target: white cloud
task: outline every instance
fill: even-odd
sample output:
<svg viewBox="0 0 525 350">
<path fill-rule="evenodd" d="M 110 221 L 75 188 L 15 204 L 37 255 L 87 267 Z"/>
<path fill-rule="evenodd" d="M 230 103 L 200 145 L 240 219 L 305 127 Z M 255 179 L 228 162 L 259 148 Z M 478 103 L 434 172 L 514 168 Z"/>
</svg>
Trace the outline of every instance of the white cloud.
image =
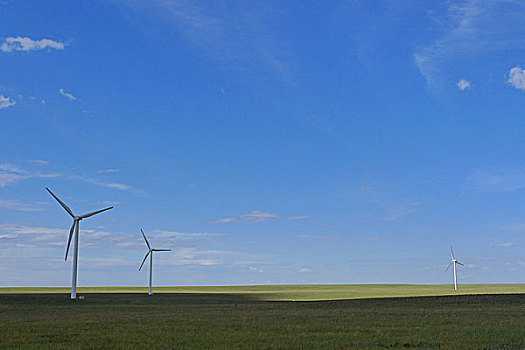
<svg viewBox="0 0 525 350">
<path fill-rule="evenodd" d="M 123 184 L 115 183 L 97 183 L 100 184 L 100 185 L 105 187 L 117 189 L 125 191 L 130 189 L 131 187 L 127 185 Z"/>
<path fill-rule="evenodd" d="M 295 235 L 294 238 L 307 239 L 327 240 L 335 240 L 339 239 L 339 236 L 327 235 L 312 235 L 303 234 L 299 235 Z"/>
<path fill-rule="evenodd" d="M 385 220 L 388 221 L 393 221 L 405 216 L 412 214 L 419 210 L 421 205 L 421 202 L 415 201 L 410 203 L 402 205 L 393 210 L 386 218 Z"/>
<path fill-rule="evenodd" d="M 224 219 L 219 219 L 210 223 L 210 224 L 225 223 L 230 223 L 235 221 L 235 219 L 233 218 L 222 218 Z"/>
<path fill-rule="evenodd" d="M 0 199 L 0 207 L 8 208 L 19 211 L 24 211 L 29 212 L 40 211 L 43 209 L 34 207 L 35 206 L 26 205 L 17 200 L 6 200 Z"/>
<path fill-rule="evenodd" d="M 61 42 L 54 41 L 49 39 L 33 40 L 28 37 L 19 37 L 9 37 L 5 39 L 0 47 L 0 50 L 4 52 L 21 51 L 35 51 L 47 49 L 49 50 L 54 49 L 58 50 L 62 50 L 65 48 L 65 44 Z"/>
<path fill-rule="evenodd" d="M 115 173 L 121 171 L 118 169 L 101 169 L 103 170 L 98 170 L 97 173 Z"/>
<path fill-rule="evenodd" d="M 249 62 L 251 67 L 257 65 L 264 69 L 273 71 L 285 78 L 290 78 L 291 69 L 285 58 L 286 48 L 281 38 L 275 35 L 270 25 L 281 12 L 280 6 L 276 7 L 270 2 L 233 2 L 226 5 L 221 2 L 179 1 L 152 0 L 147 2 L 127 1 L 141 15 L 155 15 L 155 21 L 165 20 L 187 40 L 191 43 L 219 61 L 240 63 Z"/>
<path fill-rule="evenodd" d="M 71 176 L 72 179 L 75 179 L 83 181 L 89 183 L 104 187 L 135 193 L 140 193 L 140 191 L 132 188 L 132 187 L 124 184 L 116 183 L 109 183 L 95 179 L 81 176 Z"/>
<path fill-rule="evenodd" d="M 262 268 L 254 266 L 250 266 L 249 269 L 250 272 L 254 272 L 261 273 L 265 271 Z"/>
<path fill-rule="evenodd" d="M 59 94 L 71 100 L 77 100 L 77 97 L 76 97 L 69 93 L 65 92 L 63 88 L 60 88 L 58 92 L 59 92 Z"/>
<path fill-rule="evenodd" d="M 25 179 L 38 178 L 51 178 L 61 176 L 56 173 L 39 173 L 27 171 L 13 166 L 9 164 L 0 164 L 0 187 L 4 187 L 9 184 L 13 184 Z"/>
<path fill-rule="evenodd" d="M 251 211 L 251 213 L 242 215 L 241 217 L 247 222 L 262 222 L 272 218 L 276 218 L 280 217 L 278 215 L 260 211 Z"/>
<path fill-rule="evenodd" d="M 458 88 L 462 91 L 469 90 L 471 89 L 471 82 L 464 79 L 461 79 L 457 84 Z"/>
<path fill-rule="evenodd" d="M 154 230 L 153 232 L 152 230 L 152 235 L 157 238 L 173 238 L 184 239 L 207 238 L 223 236 L 224 236 L 224 234 L 218 233 L 200 233 L 202 232 L 192 233 L 182 232 L 163 230 Z"/>
<path fill-rule="evenodd" d="M 521 48 L 525 42 L 525 23 L 522 18 L 525 14 L 525 2 L 512 0 L 507 1 L 491 0 L 465 0 L 460 2 L 452 1 L 446 2 L 447 9 L 445 18 L 437 17 L 434 22 L 438 27 L 432 29 L 443 33 L 439 38 L 431 43 L 416 50 L 413 55 L 415 63 L 421 73 L 425 78 L 429 86 L 434 87 L 440 86 L 445 78 L 446 66 L 452 64 L 473 59 L 480 60 L 485 54 L 501 52 L 510 48 Z"/>
<path fill-rule="evenodd" d="M 518 246 L 522 244 L 523 243 L 513 242 L 507 242 L 509 243 L 493 244 L 488 244 L 488 247 L 505 248 L 510 248 Z"/>
<path fill-rule="evenodd" d="M 493 170 L 477 170 L 469 175 L 469 181 L 475 185 L 480 191 L 487 192 L 513 192 L 525 188 L 525 171 L 520 169 L 495 169 Z"/>
<path fill-rule="evenodd" d="M 5 97 L 4 95 L 0 95 L 0 109 L 6 109 L 16 104 L 16 102 L 9 97 Z"/>
<path fill-rule="evenodd" d="M 313 216 L 309 215 L 303 215 L 305 216 L 301 216 L 289 217 L 286 219 L 290 220 L 300 220 L 304 219 L 313 218 Z"/>
<path fill-rule="evenodd" d="M 299 272 L 304 273 L 312 273 L 313 271 L 312 269 L 308 268 L 301 268 L 299 271 Z"/>
<path fill-rule="evenodd" d="M 508 83 L 517 89 L 525 90 L 525 72 L 521 67 L 517 66 L 513 68 L 509 71 L 508 77 L 509 75 Z"/>
<path fill-rule="evenodd" d="M 39 165 L 45 165 L 49 164 L 49 162 L 44 160 L 31 160 L 31 162 L 32 162 Z"/>
</svg>

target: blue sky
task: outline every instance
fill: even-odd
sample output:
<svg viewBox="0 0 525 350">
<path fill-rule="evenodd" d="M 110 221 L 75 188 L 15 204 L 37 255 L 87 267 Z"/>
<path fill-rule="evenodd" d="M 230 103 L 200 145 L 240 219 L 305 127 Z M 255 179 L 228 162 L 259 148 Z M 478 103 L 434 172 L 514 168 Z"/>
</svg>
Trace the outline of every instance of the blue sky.
<svg viewBox="0 0 525 350">
<path fill-rule="evenodd" d="M 142 285 L 147 283 L 147 270 L 137 271 L 146 250 L 139 231 L 143 227 L 153 246 L 173 249 L 157 255 L 154 278 L 157 285 L 207 285 L 279 283 L 451 283 L 452 275 L 443 271 L 450 259 L 449 246 L 453 244 L 457 258 L 466 265 L 459 270 L 459 282 L 524 282 L 525 272 L 525 112 L 525 3 L 510 0 L 424 1 L 338 1 L 330 3 L 230 2 L 103 0 L 85 2 L 0 0 L 0 286 L 70 285 L 71 263 L 63 260 L 71 220 L 45 190 L 48 186 L 78 214 L 114 205 L 114 209 L 81 222 L 79 285 Z"/>
</svg>

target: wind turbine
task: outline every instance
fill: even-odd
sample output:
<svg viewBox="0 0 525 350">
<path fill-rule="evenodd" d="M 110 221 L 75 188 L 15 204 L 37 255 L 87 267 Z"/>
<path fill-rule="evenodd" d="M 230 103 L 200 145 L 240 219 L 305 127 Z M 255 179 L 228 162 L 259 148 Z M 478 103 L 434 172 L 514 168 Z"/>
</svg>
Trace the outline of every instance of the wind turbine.
<svg viewBox="0 0 525 350">
<path fill-rule="evenodd" d="M 458 264 L 463 266 L 465 265 L 455 259 L 452 246 L 451 244 L 451 254 L 452 260 L 448 266 L 445 271 L 447 271 L 453 263 L 454 281 L 454 289 L 457 290 L 457 275 L 456 264 Z"/>
<path fill-rule="evenodd" d="M 76 216 L 68 206 L 63 202 L 48 188 L 46 189 L 59 203 L 73 219 L 73 224 L 70 230 L 65 256 L 65 260 L 67 261 L 68 253 L 73 235 L 74 231 L 75 233 L 73 263 L 72 280 L 71 299 L 76 299 L 77 272 L 78 253 L 79 233 L 79 225 L 80 221 L 84 219 L 113 208 L 113 206 L 103 209 L 82 215 Z"/>
<path fill-rule="evenodd" d="M 145 256 L 143 261 L 139 268 L 139 272 L 140 271 L 149 255 L 150 257 L 149 281 L 149 295 L 152 295 L 152 279 L 153 259 L 153 252 L 160 251 L 171 251 L 171 249 L 155 249 L 151 248 L 151 247 L 142 229 L 141 228 L 141 232 L 143 236 L 147 246 L 149 250 L 147 254 Z"/>
</svg>

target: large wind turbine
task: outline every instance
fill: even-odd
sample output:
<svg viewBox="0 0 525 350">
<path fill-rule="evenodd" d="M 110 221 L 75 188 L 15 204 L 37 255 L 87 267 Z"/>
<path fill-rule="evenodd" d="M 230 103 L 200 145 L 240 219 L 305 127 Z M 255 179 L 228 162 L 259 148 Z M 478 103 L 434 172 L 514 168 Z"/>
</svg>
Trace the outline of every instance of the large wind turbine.
<svg viewBox="0 0 525 350">
<path fill-rule="evenodd" d="M 448 266 L 445 271 L 447 271 L 453 263 L 454 281 L 454 289 L 457 290 L 457 273 L 456 264 L 458 264 L 463 266 L 465 265 L 455 259 L 452 246 L 451 244 L 451 254 L 452 260 Z"/>
<path fill-rule="evenodd" d="M 149 255 L 150 257 L 149 281 L 149 295 L 152 295 L 152 279 L 153 259 L 153 252 L 160 251 L 171 251 L 171 249 L 155 249 L 151 248 L 151 247 L 142 229 L 141 228 L 141 232 L 143 236 L 147 246 L 149 250 L 141 264 L 139 268 L 139 272 L 140 271 Z"/>
<path fill-rule="evenodd" d="M 76 216 L 68 206 L 63 202 L 48 188 L 46 189 L 59 203 L 73 219 L 73 224 L 70 230 L 65 257 L 67 261 L 68 253 L 74 231 L 75 233 L 73 263 L 72 280 L 71 299 L 76 299 L 77 272 L 78 253 L 79 233 L 79 224 L 81 220 L 90 217 L 94 215 L 108 210 L 113 208 L 112 206 L 107 208 L 96 211 L 82 215 Z"/>
</svg>

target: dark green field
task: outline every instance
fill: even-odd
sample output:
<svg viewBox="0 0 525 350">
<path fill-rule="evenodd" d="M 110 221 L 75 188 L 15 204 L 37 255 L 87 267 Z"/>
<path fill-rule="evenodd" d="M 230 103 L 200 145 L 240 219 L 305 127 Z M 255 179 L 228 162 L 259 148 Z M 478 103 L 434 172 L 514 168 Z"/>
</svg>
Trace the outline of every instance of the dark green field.
<svg viewBox="0 0 525 350">
<path fill-rule="evenodd" d="M 311 302 L 265 301 L 248 293 L 223 294 L 219 293 L 194 294 L 190 293 L 171 293 L 152 296 L 141 294 L 86 294 L 86 300 L 71 301 L 67 294 L 0 294 L 0 348 L 133 348 L 208 348 L 237 349 L 256 348 L 270 349 L 303 348 L 428 348 L 467 349 L 525 349 L 525 294 L 467 295 L 428 297 L 361 299 Z"/>
</svg>

